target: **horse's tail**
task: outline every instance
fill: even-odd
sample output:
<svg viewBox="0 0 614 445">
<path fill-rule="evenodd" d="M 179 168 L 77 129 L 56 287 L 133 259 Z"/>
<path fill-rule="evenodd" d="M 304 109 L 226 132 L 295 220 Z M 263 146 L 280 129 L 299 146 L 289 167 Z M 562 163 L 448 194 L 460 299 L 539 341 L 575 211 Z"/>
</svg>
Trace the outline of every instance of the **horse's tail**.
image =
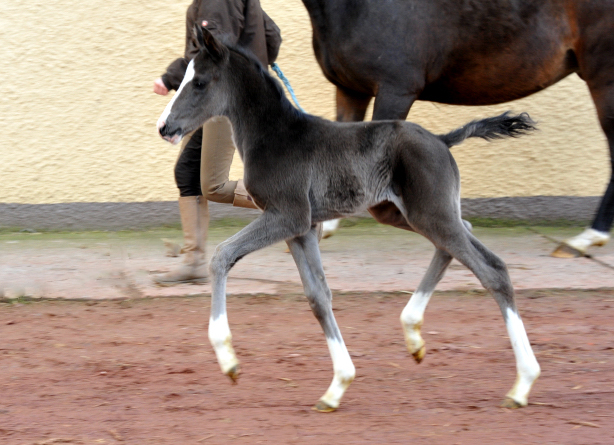
<svg viewBox="0 0 614 445">
<path fill-rule="evenodd" d="M 486 140 L 499 139 L 507 137 L 518 137 L 537 129 L 535 123 L 526 112 L 515 116 L 508 111 L 498 116 L 472 121 L 464 126 L 449 133 L 444 135 L 437 136 L 449 147 L 462 143 L 465 139 L 473 137 L 479 137 Z"/>
</svg>

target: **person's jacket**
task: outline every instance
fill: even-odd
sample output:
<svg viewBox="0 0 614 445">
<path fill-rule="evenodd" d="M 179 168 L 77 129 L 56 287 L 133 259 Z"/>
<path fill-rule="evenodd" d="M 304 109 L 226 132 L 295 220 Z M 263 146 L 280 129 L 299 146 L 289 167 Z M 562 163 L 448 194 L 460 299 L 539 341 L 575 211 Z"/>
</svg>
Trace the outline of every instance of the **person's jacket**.
<svg viewBox="0 0 614 445">
<path fill-rule="evenodd" d="M 201 24 L 203 20 L 208 22 L 207 28 L 215 37 L 223 36 L 226 43 L 239 46 L 250 50 L 265 67 L 274 63 L 277 57 L 281 43 L 280 30 L 270 17 L 262 10 L 259 0 L 194 0 L 187 10 L 186 25 L 186 44 L 184 57 L 178 59 L 171 63 L 162 77 L 162 81 L 169 90 L 176 89 L 180 86 L 189 62 L 199 52 L 193 34 L 193 24 Z"/>
</svg>

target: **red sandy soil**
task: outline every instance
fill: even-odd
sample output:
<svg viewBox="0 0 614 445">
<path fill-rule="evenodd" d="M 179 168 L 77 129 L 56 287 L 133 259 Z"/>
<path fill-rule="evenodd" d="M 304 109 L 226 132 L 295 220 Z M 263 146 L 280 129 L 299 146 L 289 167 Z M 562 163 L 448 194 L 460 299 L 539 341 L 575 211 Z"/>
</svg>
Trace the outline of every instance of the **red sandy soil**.
<svg viewBox="0 0 614 445">
<path fill-rule="evenodd" d="M 591 291 L 521 291 L 517 302 L 542 370 L 527 407 L 516 411 L 498 407 L 515 380 L 514 357 L 495 301 L 482 293 L 450 292 L 436 294 L 427 311 L 423 331 L 428 353 L 420 366 L 406 352 L 398 318 L 409 294 L 335 294 L 335 313 L 358 373 L 337 411 L 326 415 L 310 409 L 331 383 L 332 367 L 324 337 L 303 296 L 229 296 L 228 309 L 234 344 L 243 369 L 237 386 L 221 374 L 207 338 L 208 296 L 117 301 L 45 301 L 0 304 L 0 443 L 5 445 L 64 444 L 307 444 L 401 443 L 444 444 L 614 444 L 614 290 Z"/>
</svg>

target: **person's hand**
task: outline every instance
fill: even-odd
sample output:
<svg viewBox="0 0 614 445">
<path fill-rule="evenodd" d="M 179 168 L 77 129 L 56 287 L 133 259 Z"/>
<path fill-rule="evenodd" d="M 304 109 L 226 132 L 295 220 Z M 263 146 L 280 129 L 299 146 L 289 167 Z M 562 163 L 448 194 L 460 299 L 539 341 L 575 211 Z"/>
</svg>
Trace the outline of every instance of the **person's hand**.
<svg viewBox="0 0 614 445">
<path fill-rule="evenodd" d="M 154 93 L 161 95 L 167 95 L 169 91 L 164 84 L 161 78 L 159 78 L 154 81 L 154 85 L 153 89 Z"/>
</svg>

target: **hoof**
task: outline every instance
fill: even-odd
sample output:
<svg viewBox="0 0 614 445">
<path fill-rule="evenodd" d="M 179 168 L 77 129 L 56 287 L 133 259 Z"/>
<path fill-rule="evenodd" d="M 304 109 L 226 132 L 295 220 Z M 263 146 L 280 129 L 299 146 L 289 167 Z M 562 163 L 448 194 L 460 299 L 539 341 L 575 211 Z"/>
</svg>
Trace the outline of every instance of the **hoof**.
<svg viewBox="0 0 614 445">
<path fill-rule="evenodd" d="M 503 408 L 514 409 L 522 408 L 524 406 L 522 405 L 516 401 L 510 398 L 506 398 L 501 404 L 502 409 Z"/>
<path fill-rule="evenodd" d="M 230 378 L 233 384 L 237 384 L 240 372 L 240 369 L 238 365 L 236 365 L 229 370 L 226 375 Z"/>
<path fill-rule="evenodd" d="M 425 355 L 426 351 L 424 344 L 420 349 L 412 354 L 415 360 L 418 364 L 422 361 Z"/>
<path fill-rule="evenodd" d="M 312 408 L 313 410 L 324 413 L 333 412 L 337 409 L 335 408 L 330 406 L 321 400 L 319 400 Z"/>
<path fill-rule="evenodd" d="M 576 258 L 584 256 L 584 252 L 583 252 L 563 243 L 554 251 L 551 254 L 552 257 L 565 259 Z"/>
<path fill-rule="evenodd" d="M 334 233 L 338 230 L 339 226 L 339 220 L 338 219 L 334 220 L 324 221 L 321 225 L 322 232 L 321 233 L 321 239 L 326 239 L 334 235 Z"/>
</svg>

